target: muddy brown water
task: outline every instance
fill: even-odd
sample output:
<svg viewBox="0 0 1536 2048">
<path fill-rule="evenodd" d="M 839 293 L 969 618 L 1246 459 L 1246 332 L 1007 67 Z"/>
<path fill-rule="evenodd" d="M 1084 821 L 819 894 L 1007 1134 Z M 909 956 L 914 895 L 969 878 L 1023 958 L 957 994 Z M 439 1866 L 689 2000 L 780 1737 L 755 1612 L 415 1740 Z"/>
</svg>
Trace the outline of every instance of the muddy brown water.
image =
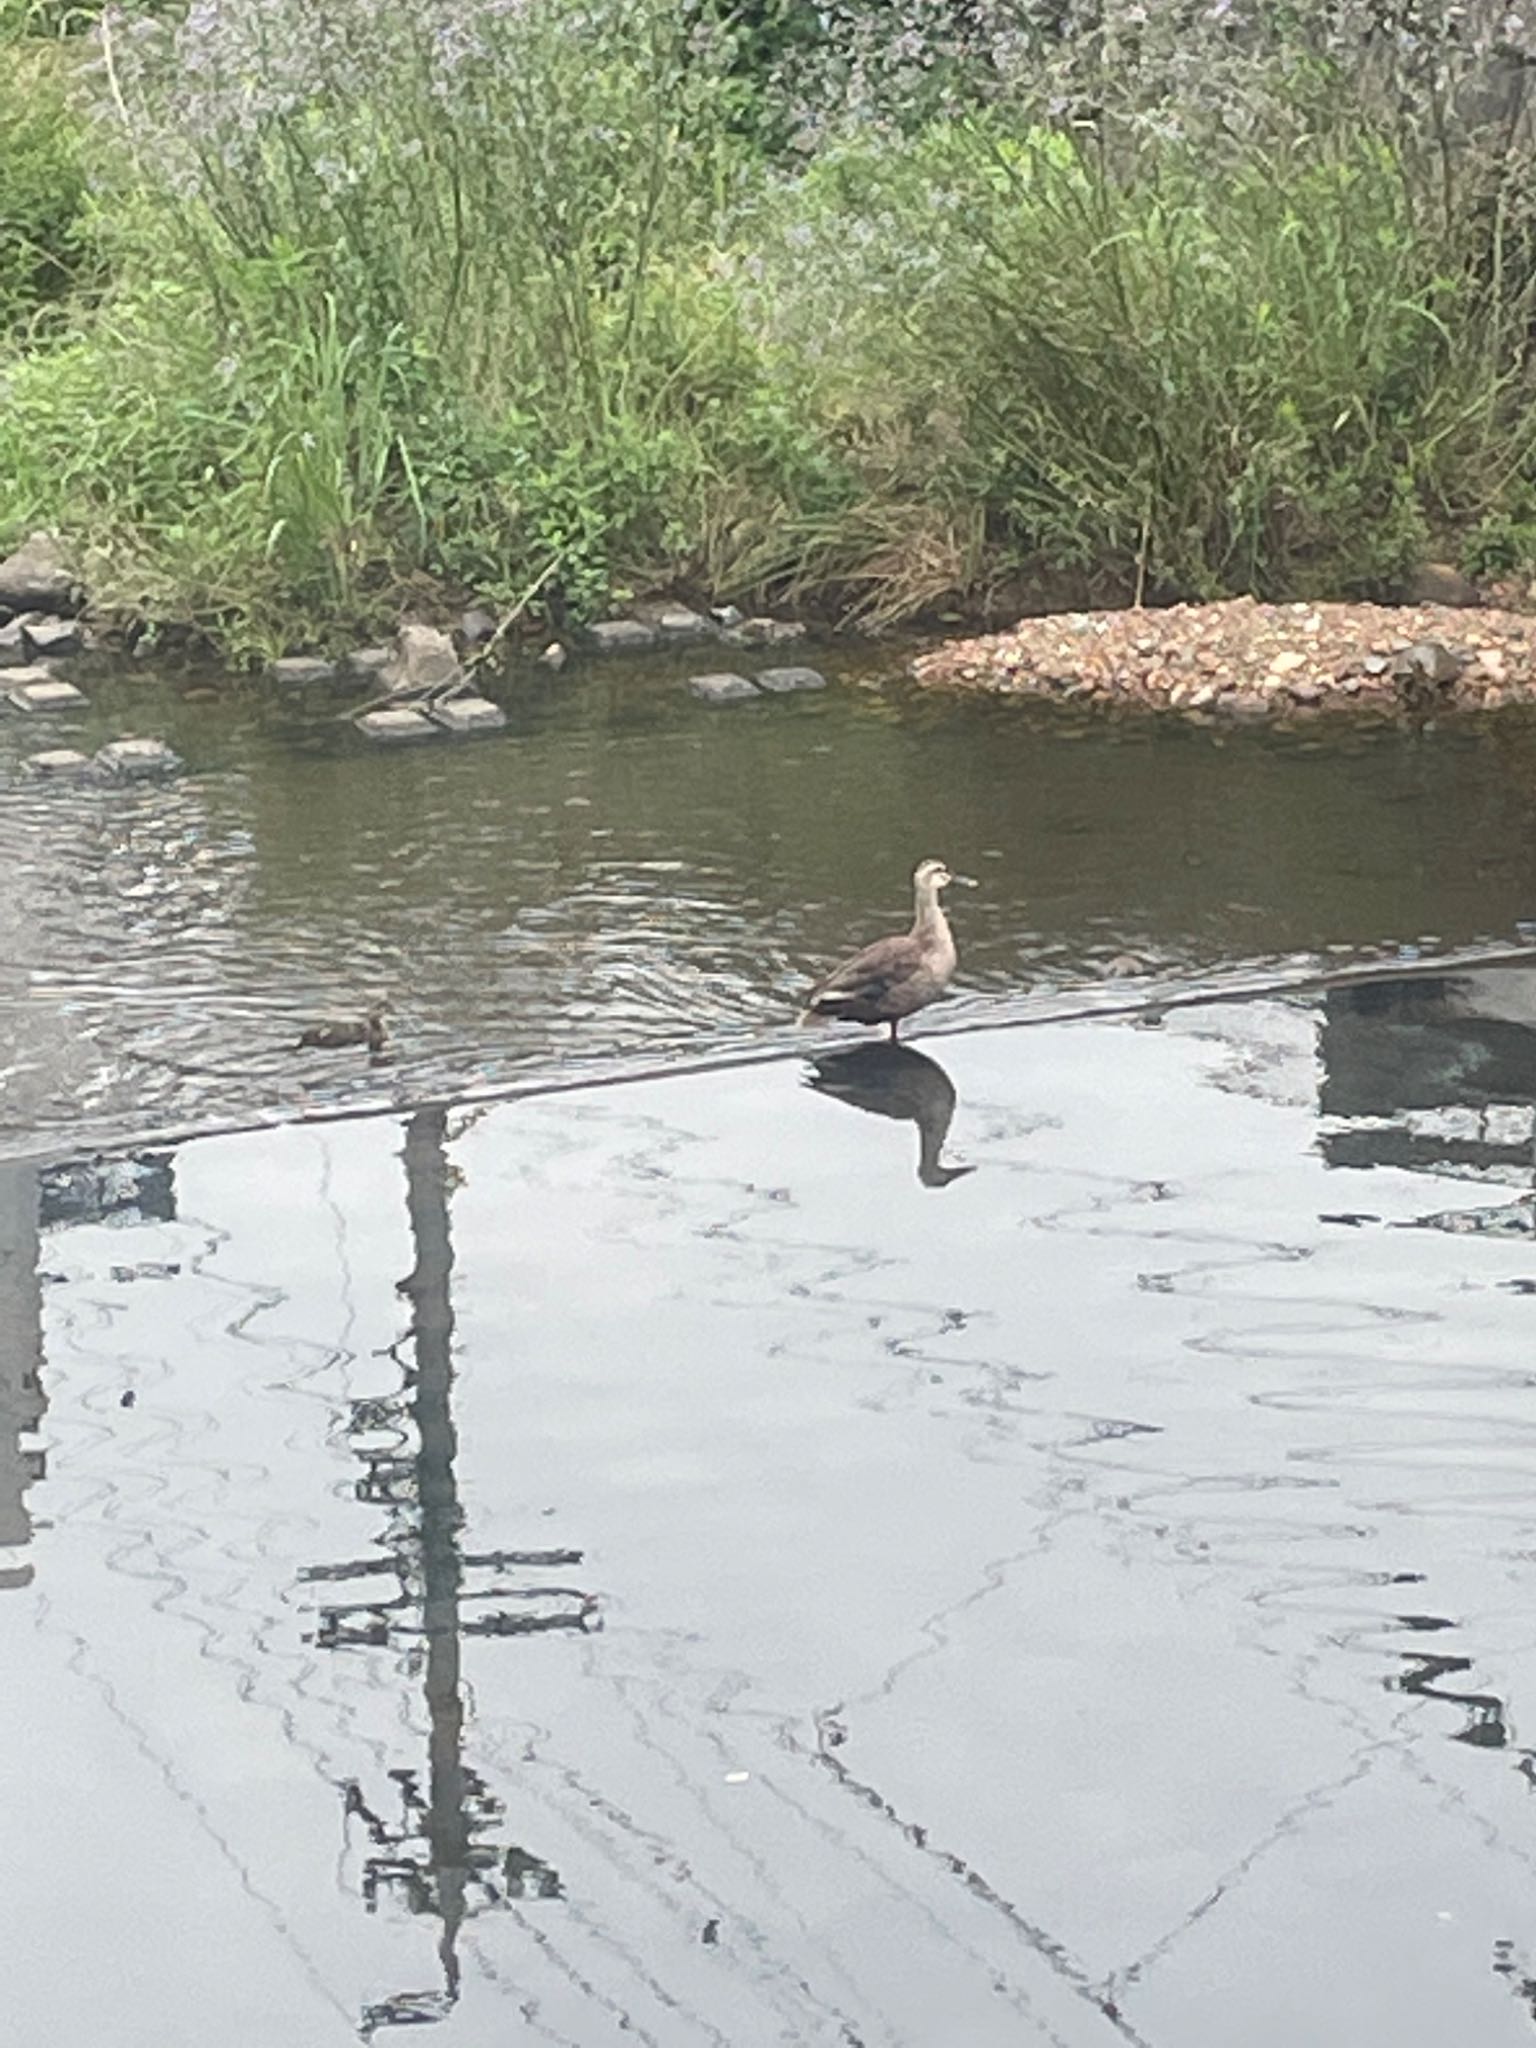
<svg viewBox="0 0 1536 2048">
<path fill-rule="evenodd" d="M 1331 738 L 1064 727 L 1015 708 L 914 700 L 895 682 L 848 672 L 825 697 L 709 712 L 680 697 L 676 675 L 599 673 L 519 694 L 506 737 L 394 757 L 363 756 L 331 719 L 246 698 L 234 716 L 143 677 L 99 687 L 84 737 L 154 728 L 179 744 L 188 775 L 155 790 L 2 790 L 5 1149 L 0 1199 L 0 1981 L 14 2038 L 71 2048 L 305 2048 L 415 2029 L 451 2048 L 509 2043 L 1265 2048 L 1529 2042 L 1536 2019 L 1536 1763 L 1524 1685 L 1534 1681 L 1536 969 L 1477 957 L 1519 939 L 1536 898 L 1529 725 Z M 931 851 L 982 877 L 960 906 L 965 987 L 909 1049 L 796 1037 L 785 1018 L 801 973 L 901 909 L 904 870 Z M 384 1066 L 288 1049 L 306 1014 L 380 984 L 395 1000 L 396 1047 Z M 1062 1019 L 1130 951 L 1140 1015 Z M 1319 964 L 1402 958 L 1413 970 L 1333 989 L 1297 986 Z"/>
</svg>

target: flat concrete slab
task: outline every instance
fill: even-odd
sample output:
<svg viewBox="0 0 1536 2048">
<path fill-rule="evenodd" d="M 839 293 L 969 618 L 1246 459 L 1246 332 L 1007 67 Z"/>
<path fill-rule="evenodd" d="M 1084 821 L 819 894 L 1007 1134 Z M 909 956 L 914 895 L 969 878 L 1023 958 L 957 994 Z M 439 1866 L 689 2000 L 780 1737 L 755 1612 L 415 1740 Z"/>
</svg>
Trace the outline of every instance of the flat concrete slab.
<svg viewBox="0 0 1536 2048">
<path fill-rule="evenodd" d="M 11 670 L 6 696 L 8 702 L 18 710 L 29 713 L 62 711 L 81 708 L 89 702 L 84 693 L 72 684 L 54 677 L 46 670 L 23 670 Z"/>
<path fill-rule="evenodd" d="M 429 715 L 435 723 L 451 733 L 469 734 L 499 730 L 507 724 L 506 713 L 492 701 L 478 696 L 465 696 L 452 699 L 432 707 Z"/>
<path fill-rule="evenodd" d="M 35 658 L 46 659 L 77 654 L 83 650 L 85 642 L 85 629 L 78 620 L 37 615 L 31 615 L 20 621 L 25 641 Z"/>
<path fill-rule="evenodd" d="M 267 668 L 268 677 L 275 682 L 291 687 L 300 687 L 325 683 L 334 680 L 337 674 L 336 664 L 326 658 L 310 656 L 291 656 L 272 661 Z"/>
<path fill-rule="evenodd" d="M 397 744 L 435 738 L 441 729 L 423 711 L 407 708 L 386 708 L 363 714 L 354 721 L 358 731 L 374 742 Z"/>
<path fill-rule="evenodd" d="M 659 635 L 653 627 L 643 621 L 628 619 L 616 619 L 599 622 L 588 629 L 587 640 L 592 651 L 605 654 L 636 653 L 649 650 L 658 644 Z"/>
<path fill-rule="evenodd" d="M 760 694 L 754 683 L 745 676 L 725 672 L 699 675 L 689 679 L 687 686 L 692 695 L 706 703 L 720 705 L 757 699 Z"/>
<path fill-rule="evenodd" d="M 174 772 L 183 766 L 181 759 L 168 744 L 158 739 L 129 737 L 110 743 L 100 748 L 94 758 L 97 765 L 107 772 L 125 779 L 146 777 Z"/>
<path fill-rule="evenodd" d="M 25 766 L 30 774 L 44 778 L 70 779 L 89 773 L 93 765 L 90 757 L 76 749 L 63 748 L 41 751 L 28 757 Z"/>
<path fill-rule="evenodd" d="M 704 616 L 688 607 L 676 606 L 667 608 L 656 614 L 654 622 L 656 630 L 664 641 L 679 641 L 700 640 L 714 637 L 715 629 Z"/>
<path fill-rule="evenodd" d="M 759 689 L 772 694 L 824 690 L 827 686 L 827 677 L 812 668 L 801 666 L 772 667 L 759 672 L 753 679 Z"/>
</svg>

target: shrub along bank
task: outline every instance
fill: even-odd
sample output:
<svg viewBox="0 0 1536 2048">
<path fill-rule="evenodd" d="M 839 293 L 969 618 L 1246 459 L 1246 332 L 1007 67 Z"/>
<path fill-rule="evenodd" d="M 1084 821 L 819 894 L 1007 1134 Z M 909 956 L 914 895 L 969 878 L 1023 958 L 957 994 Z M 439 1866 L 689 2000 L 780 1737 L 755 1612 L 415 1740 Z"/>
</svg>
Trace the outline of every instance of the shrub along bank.
<svg viewBox="0 0 1536 2048">
<path fill-rule="evenodd" d="M 202 632 L 239 655 L 357 635 L 439 595 L 538 601 L 576 618 L 645 587 L 817 607 L 879 619 L 1012 607 L 1043 588 L 1096 599 L 1389 594 L 1424 558 L 1456 551 L 1473 574 L 1529 573 L 1536 551 L 1536 201 L 1523 29 L 1505 7 L 1423 11 L 1414 0 L 1154 5 L 1154 0 L 916 0 L 812 9 L 635 0 L 200 0 L 139 15 L 0 2 L 12 87 L 0 108 L 0 550 L 39 526 L 65 535 L 100 609 Z"/>
</svg>

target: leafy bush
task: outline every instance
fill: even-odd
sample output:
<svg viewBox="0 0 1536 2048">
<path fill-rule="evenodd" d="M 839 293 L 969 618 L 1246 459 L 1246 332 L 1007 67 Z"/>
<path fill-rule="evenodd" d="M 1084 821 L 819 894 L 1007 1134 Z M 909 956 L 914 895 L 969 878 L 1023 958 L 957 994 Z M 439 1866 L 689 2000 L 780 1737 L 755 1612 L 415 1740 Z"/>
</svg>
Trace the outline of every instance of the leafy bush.
<svg viewBox="0 0 1536 2048">
<path fill-rule="evenodd" d="M 104 598 L 254 650 L 357 631 L 435 583 L 506 600 L 551 584 L 578 616 L 643 583 L 799 595 L 890 618 L 970 598 L 1018 572 L 1066 569 L 1127 595 L 1376 591 L 1447 539 L 1490 567 L 1520 545 L 1536 480 L 1536 187 L 1518 78 L 1527 30 L 1489 0 L 1433 11 L 1417 0 L 1221 0 L 830 0 L 826 9 L 690 0 L 197 0 L 136 15 L 0 0 L 0 24 L 41 80 L 0 115 L 4 218 L 24 223 L 0 257 L 0 538 L 45 523 L 77 537 Z M 76 88 L 94 96 L 88 196 Z"/>
<path fill-rule="evenodd" d="M 19 16 L 12 27 L 0 13 L 0 53 L 5 59 L 5 91 L 0 97 L 0 335 L 21 325 L 41 306 L 69 291 L 88 256 L 81 127 L 71 100 L 69 52 L 58 44 L 21 35 Z"/>
</svg>

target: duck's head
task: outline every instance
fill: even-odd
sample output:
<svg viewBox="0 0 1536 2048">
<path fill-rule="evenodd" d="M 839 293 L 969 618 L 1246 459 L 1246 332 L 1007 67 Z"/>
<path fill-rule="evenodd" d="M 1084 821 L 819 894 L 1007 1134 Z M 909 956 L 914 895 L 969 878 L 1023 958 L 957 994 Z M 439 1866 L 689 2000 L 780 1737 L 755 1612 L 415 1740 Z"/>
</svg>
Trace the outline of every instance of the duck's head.
<svg viewBox="0 0 1536 2048">
<path fill-rule="evenodd" d="M 930 858 L 920 862 L 914 872 L 914 886 L 920 891 L 937 892 L 953 884 L 970 887 L 978 886 L 972 878 L 952 872 L 944 860 Z"/>
</svg>

